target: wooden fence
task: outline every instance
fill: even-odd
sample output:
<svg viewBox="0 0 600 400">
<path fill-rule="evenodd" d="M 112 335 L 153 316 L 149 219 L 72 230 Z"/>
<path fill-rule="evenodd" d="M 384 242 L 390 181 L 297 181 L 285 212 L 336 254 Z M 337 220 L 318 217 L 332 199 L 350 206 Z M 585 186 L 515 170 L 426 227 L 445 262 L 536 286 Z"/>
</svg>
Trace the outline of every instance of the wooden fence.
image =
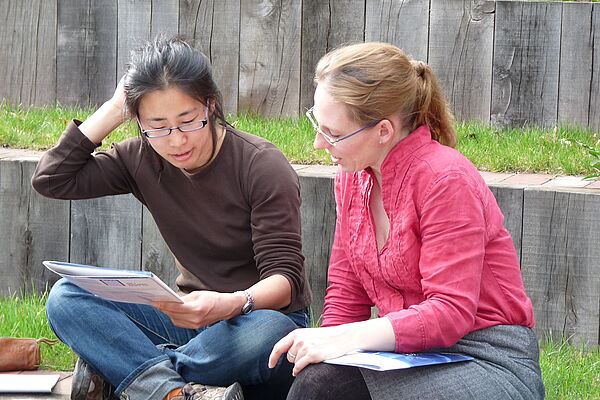
<svg viewBox="0 0 600 400">
<path fill-rule="evenodd" d="M 51 259 L 112 267 L 151 270 L 173 286 L 177 272 L 173 260 L 150 215 L 132 195 L 107 197 L 93 200 L 63 201 L 45 198 L 33 191 L 30 182 L 37 160 L 0 160 L 0 296 L 35 289 L 42 290 L 56 281 L 57 276 L 43 268 L 41 261 Z M 600 193 L 596 190 L 570 190 L 496 186 L 491 187 L 506 218 L 505 224 L 511 233 L 521 261 L 525 285 L 534 307 L 539 335 L 551 334 L 553 338 L 571 337 L 574 343 L 599 345 L 600 309 Z M 302 201 L 302 231 L 306 270 L 313 292 L 313 311 L 316 318 L 321 314 L 327 279 L 327 268 L 335 225 L 335 209 L 332 174 L 316 174 L 309 167 L 299 170 Z"/>
<path fill-rule="evenodd" d="M 0 98 L 25 105 L 64 104 L 98 104 L 108 98 L 122 73 L 130 50 L 160 32 L 171 34 L 178 33 L 195 40 L 196 46 L 208 55 L 223 93 L 227 111 L 254 111 L 266 116 L 295 116 L 312 104 L 312 76 L 315 64 L 324 53 L 344 43 L 366 41 L 384 41 L 398 45 L 416 58 L 428 61 L 438 75 L 458 118 L 488 121 L 498 124 L 519 126 L 529 123 L 551 126 L 563 121 L 600 130 L 600 4 L 573 2 L 450 0 L 91 0 L 0 0 Z"/>
</svg>

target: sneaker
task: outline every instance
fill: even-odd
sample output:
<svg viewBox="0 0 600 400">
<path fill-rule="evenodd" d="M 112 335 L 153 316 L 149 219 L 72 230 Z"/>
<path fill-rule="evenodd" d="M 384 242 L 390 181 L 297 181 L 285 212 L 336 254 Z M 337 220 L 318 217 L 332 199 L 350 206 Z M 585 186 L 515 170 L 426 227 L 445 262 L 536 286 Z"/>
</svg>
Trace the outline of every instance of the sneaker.
<svg viewBox="0 0 600 400">
<path fill-rule="evenodd" d="M 183 387 L 180 399 L 183 400 L 244 400 L 242 389 L 239 383 L 236 382 L 228 387 L 211 386 L 193 383 L 188 383 Z"/>
<path fill-rule="evenodd" d="M 107 382 L 105 382 L 101 376 L 81 358 L 79 358 L 76 364 L 73 375 L 70 400 L 113 400 L 117 399 L 114 395 L 114 388 Z"/>
</svg>

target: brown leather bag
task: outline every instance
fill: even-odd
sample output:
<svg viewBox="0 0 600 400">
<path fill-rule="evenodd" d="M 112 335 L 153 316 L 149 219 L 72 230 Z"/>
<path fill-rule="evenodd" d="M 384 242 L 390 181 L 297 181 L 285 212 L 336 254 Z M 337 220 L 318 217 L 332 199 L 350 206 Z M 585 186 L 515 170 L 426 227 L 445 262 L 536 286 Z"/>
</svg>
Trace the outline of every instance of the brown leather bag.
<svg viewBox="0 0 600 400">
<path fill-rule="evenodd" d="M 40 364 L 40 341 L 50 345 L 56 343 L 58 339 L 50 339 L 18 338 L 2 337 L 0 340 L 0 371 L 34 370 L 38 368 Z"/>
</svg>

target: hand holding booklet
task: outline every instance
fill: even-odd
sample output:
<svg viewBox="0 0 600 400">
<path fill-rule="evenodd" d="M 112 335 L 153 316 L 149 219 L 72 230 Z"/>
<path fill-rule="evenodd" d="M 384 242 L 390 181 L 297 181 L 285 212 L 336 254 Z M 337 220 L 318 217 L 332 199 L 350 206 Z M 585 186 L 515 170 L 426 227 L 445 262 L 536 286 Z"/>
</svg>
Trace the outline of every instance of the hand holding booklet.
<svg viewBox="0 0 600 400">
<path fill-rule="evenodd" d="M 448 363 L 473 360 L 473 357 L 458 354 L 442 353 L 404 353 L 378 352 L 364 351 L 360 350 L 333 359 L 325 360 L 325 363 L 341 365 L 353 366 L 381 371 L 385 371 L 397 369 L 403 369 L 421 366 Z"/>
<path fill-rule="evenodd" d="M 102 298 L 113 301 L 144 304 L 149 304 L 155 301 L 169 301 L 183 303 L 182 299 L 158 277 L 149 271 L 135 271 L 104 268 L 58 261 L 43 261 L 44 266 L 54 272 L 80 287 Z"/>
</svg>

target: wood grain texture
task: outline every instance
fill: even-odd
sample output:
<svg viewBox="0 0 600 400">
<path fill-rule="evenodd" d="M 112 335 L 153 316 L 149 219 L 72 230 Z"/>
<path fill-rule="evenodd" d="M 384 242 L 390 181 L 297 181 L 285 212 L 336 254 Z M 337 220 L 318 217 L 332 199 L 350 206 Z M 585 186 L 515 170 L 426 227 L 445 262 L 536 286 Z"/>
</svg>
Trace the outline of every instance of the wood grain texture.
<svg viewBox="0 0 600 400">
<path fill-rule="evenodd" d="M 179 0 L 151 0 L 152 7 L 151 12 L 151 17 L 150 38 L 153 38 L 160 34 L 164 35 L 167 37 L 171 37 L 179 33 Z"/>
<path fill-rule="evenodd" d="M 56 0 L 5 0 L 0 8 L 0 53 L 0 77 L 0 100 L 4 99 L 13 104 L 36 105 L 53 104 L 56 100 L 56 14 L 57 4 Z"/>
<path fill-rule="evenodd" d="M 491 111 L 491 123 L 498 125 L 524 126 L 530 124 L 545 126 L 554 126 L 557 120 L 561 17 L 562 4 L 558 2 L 517 2 L 497 1 L 496 8 L 495 41 L 493 63 L 493 77 Z"/>
<path fill-rule="evenodd" d="M 43 267 L 42 261 L 47 259 L 66 260 L 68 256 L 69 226 L 68 222 L 69 203 L 45 198 L 33 191 L 30 182 L 36 163 L 32 161 L 10 161 L 2 160 L 0 164 L 0 226 L 0 269 L 2 277 L 0 281 L 0 295 L 7 296 L 17 293 L 30 292 L 34 289 L 42 293 L 60 277 Z"/>
<path fill-rule="evenodd" d="M 267 117 L 290 116 L 297 116 L 299 108 L 300 72 L 300 48 L 301 2 L 290 0 L 248 0 L 241 3 L 241 12 L 240 39 L 244 43 L 240 46 L 239 111 L 255 112 Z"/>
<path fill-rule="evenodd" d="M 313 105 L 314 90 L 313 83 L 315 68 L 320 58 L 329 51 L 346 44 L 364 41 L 365 17 L 365 0 L 302 0 L 302 41 L 300 91 L 300 115 Z"/>
<path fill-rule="evenodd" d="M 592 68 L 592 78 L 589 91 L 590 100 L 589 102 L 588 125 L 596 132 L 600 132 L 600 3 L 594 3 L 592 10 L 592 26 L 593 26 L 591 34 L 593 43 L 592 56 L 593 61 Z"/>
<path fill-rule="evenodd" d="M 130 52 L 140 47 L 147 41 L 151 39 L 152 16 L 151 18 L 152 2 L 145 0 L 118 0 L 118 23 L 117 46 L 117 77 L 121 77 L 125 71 L 125 66 L 130 57 Z"/>
<path fill-rule="evenodd" d="M 92 0 L 84 3 L 78 0 L 60 0 L 58 6 L 57 78 L 57 101 L 61 104 L 67 106 L 77 106 L 99 105 L 111 97 L 116 85 L 117 25 L 117 0 Z"/>
<path fill-rule="evenodd" d="M 523 224 L 523 207 L 524 189 L 520 187 L 515 187 L 496 185 L 498 186 L 490 186 L 490 189 L 494 195 L 499 206 L 504 216 L 504 225 L 508 230 L 511 235 L 516 252 L 521 261 L 522 234 Z"/>
<path fill-rule="evenodd" d="M 142 205 L 131 195 L 120 195 L 87 200 L 72 201 L 71 212 L 71 231 L 70 258 L 71 262 L 114 268 L 139 270 L 141 266 L 141 259 Z"/>
<path fill-rule="evenodd" d="M 238 91 L 240 52 L 240 2 L 232 0 L 183 0 L 180 4 L 180 33 L 186 37 L 193 40 L 195 47 L 203 52 L 210 59 L 213 69 L 213 76 L 223 96 L 223 104 L 225 112 L 235 114 L 238 109 Z"/>
<path fill-rule="evenodd" d="M 458 119 L 476 119 L 489 122 L 490 113 L 492 74 L 492 62 L 495 9 L 495 2 L 476 0 L 431 0 L 429 51 L 429 64 L 435 72 L 453 111 Z"/>
<path fill-rule="evenodd" d="M 311 306 L 314 323 L 318 322 L 323 312 L 323 306 L 327 285 L 327 272 L 335 228 L 335 221 L 336 217 L 335 210 L 334 186 L 332 178 L 322 178 L 311 176 L 299 176 L 300 182 L 302 203 L 301 208 L 301 217 L 303 246 L 303 253 L 305 257 L 305 268 L 312 291 L 313 296 Z"/>
<path fill-rule="evenodd" d="M 584 95 L 590 91 L 590 85 L 592 78 L 593 46 L 592 3 L 585 3 L 581 4 L 564 2 L 562 6 L 562 20 L 560 66 L 558 116 L 560 122 L 587 127 L 590 105 L 590 96 Z"/>
<path fill-rule="evenodd" d="M 366 0 L 366 7 L 365 36 L 365 41 L 376 41 L 394 44 L 414 59 L 427 62 L 428 58 L 429 16 L 430 0 Z"/>
<path fill-rule="evenodd" d="M 599 335 L 600 275 L 597 270 L 600 263 L 600 233 L 597 228 L 600 224 L 600 194 L 564 192 L 546 190 L 526 189 L 524 193 L 524 209 L 522 255 L 522 269 L 525 286 L 534 306 L 537 335 L 551 334 L 553 339 L 560 340 L 563 336 L 572 339 L 576 344 L 599 345 Z"/>
<path fill-rule="evenodd" d="M 150 271 L 158 276 L 168 285 L 173 289 L 176 289 L 175 281 L 179 273 L 175 265 L 174 257 L 163 239 L 149 211 L 144 206 L 143 210 L 142 221 L 142 270 Z"/>
</svg>

